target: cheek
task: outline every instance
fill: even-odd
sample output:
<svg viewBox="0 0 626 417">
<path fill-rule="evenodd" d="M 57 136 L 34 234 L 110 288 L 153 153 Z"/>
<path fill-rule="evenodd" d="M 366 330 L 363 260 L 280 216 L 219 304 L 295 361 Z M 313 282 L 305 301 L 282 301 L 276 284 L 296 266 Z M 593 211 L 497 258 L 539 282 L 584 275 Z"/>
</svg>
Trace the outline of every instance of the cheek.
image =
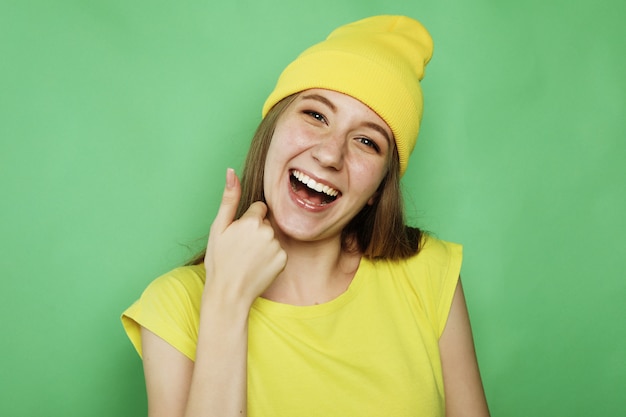
<svg viewBox="0 0 626 417">
<path fill-rule="evenodd" d="M 283 164 L 287 163 L 289 159 L 293 158 L 303 152 L 309 147 L 313 141 L 311 133 L 305 128 L 296 124 L 285 124 L 276 128 L 269 148 L 265 166 L 270 169 L 273 163 Z"/>
<path fill-rule="evenodd" d="M 300 120 L 296 117 L 286 117 L 282 122 L 277 125 L 274 134 L 274 140 L 279 141 L 285 146 L 288 146 L 296 148 L 305 146 L 312 141 L 319 135 L 319 131 L 314 127 Z"/>
<path fill-rule="evenodd" d="M 291 131 L 288 125 L 283 125 L 276 128 L 268 149 L 264 165 L 264 188 L 266 192 L 271 185 L 281 181 L 283 174 L 288 167 L 290 160 L 301 151 L 302 147 L 298 142 L 298 132 Z"/>
<path fill-rule="evenodd" d="M 377 191 L 387 172 L 388 168 L 386 163 L 373 161 L 373 162 L 359 164 L 352 172 L 352 178 L 356 178 L 356 180 L 361 186 L 363 192 L 367 193 L 367 195 L 372 195 Z"/>
<path fill-rule="evenodd" d="M 277 146 L 273 139 L 266 156 L 264 167 L 264 178 L 263 186 L 266 197 L 272 194 L 272 185 L 279 181 L 280 175 L 283 165 L 281 162 L 282 158 L 280 154 L 280 146 Z"/>
</svg>

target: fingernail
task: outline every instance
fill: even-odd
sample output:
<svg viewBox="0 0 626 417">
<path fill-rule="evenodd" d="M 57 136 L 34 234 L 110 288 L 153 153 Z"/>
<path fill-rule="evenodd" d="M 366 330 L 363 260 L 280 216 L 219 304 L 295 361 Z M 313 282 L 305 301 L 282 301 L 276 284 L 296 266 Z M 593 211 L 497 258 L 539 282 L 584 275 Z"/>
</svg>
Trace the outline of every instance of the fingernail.
<svg viewBox="0 0 626 417">
<path fill-rule="evenodd" d="M 226 177 L 226 184 L 227 188 L 233 188 L 235 185 L 235 173 L 234 169 L 230 168 L 227 168 Z"/>
</svg>

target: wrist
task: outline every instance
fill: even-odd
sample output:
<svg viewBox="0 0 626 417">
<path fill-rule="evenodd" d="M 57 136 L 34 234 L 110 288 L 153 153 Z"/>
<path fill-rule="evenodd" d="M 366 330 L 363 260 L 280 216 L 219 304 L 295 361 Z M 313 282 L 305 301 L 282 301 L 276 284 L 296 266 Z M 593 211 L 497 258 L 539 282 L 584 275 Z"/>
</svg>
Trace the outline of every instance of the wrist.
<svg viewBox="0 0 626 417">
<path fill-rule="evenodd" d="M 223 317 L 227 317 L 235 320 L 240 319 L 247 319 L 250 309 L 256 298 L 246 297 L 236 291 L 230 289 L 220 288 L 216 285 L 207 282 L 204 289 L 201 302 L 201 311 L 206 311 L 212 315 L 216 314 Z"/>
</svg>

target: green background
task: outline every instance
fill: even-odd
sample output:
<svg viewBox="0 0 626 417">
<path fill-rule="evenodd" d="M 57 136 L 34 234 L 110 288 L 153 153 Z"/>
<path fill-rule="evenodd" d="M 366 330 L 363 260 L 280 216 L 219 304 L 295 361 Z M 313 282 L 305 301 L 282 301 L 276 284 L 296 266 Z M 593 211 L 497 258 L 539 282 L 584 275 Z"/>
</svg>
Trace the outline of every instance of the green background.
<svg viewBox="0 0 626 417">
<path fill-rule="evenodd" d="M 626 284 L 624 279 L 626 194 L 626 4 L 623 0 L 541 1 L 396 0 L 244 1 L 11 1 L 0 2 L 0 416 L 138 416 L 146 412 L 141 362 L 123 333 L 118 317 L 152 279 L 182 262 L 201 244 L 215 214 L 227 166 L 240 167 L 251 135 L 260 118 L 260 108 L 281 69 L 305 47 L 322 39 L 334 27 L 372 14 L 401 13 L 421 19 L 433 35 L 436 50 L 423 84 L 427 104 L 422 133 L 404 181 L 410 220 L 443 238 L 465 244 L 463 275 L 486 390 L 493 416 L 617 416 L 626 413 Z"/>
</svg>

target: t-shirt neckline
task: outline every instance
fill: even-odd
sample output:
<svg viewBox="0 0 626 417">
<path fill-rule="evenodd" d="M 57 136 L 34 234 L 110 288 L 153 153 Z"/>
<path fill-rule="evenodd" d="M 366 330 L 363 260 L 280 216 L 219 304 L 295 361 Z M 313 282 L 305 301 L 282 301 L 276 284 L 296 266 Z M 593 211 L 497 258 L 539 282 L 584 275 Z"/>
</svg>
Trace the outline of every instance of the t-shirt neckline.
<svg viewBox="0 0 626 417">
<path fill-rule="evenodd" d="M 358 294 L 364 280 L 364 271 L 369 267 L 370 260 L 363 256 L 360 260 L 359 265 L 349 286 L 344 292 L 335 298 L 327 302 L 319 304 L 307 306 L 300 306 L 282 303 L 259 297 L 255 301 L 251 308 L 262 313 L 271 315 L 306 319 L 307 318 L 313 318 L 327 315 L 333 313 L 347 304 Z"/>
</svg>

